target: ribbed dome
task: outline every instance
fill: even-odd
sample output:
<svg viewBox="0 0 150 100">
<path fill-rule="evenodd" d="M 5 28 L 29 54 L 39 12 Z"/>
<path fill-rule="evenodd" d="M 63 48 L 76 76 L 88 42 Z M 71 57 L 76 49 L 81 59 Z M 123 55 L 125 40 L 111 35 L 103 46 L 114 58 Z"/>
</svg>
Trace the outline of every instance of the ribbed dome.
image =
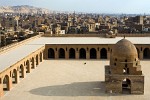
<svg viewBox="0 0 150 100">
<path fill-rule="evenodd" d="M 133 58 L 131 57 L 135 58 L 136 57 L 137 58 L 138 57 L 136 48 L 131 42 L 126 39 L 121 39 L 123 40 L 118 41 L 114 46 L 112 53 L 113 56 L 121 58 L 119 57 L 124 57 L 122 58 L 126 57 L 129 58 L 127 57 Z"/>
</svg>

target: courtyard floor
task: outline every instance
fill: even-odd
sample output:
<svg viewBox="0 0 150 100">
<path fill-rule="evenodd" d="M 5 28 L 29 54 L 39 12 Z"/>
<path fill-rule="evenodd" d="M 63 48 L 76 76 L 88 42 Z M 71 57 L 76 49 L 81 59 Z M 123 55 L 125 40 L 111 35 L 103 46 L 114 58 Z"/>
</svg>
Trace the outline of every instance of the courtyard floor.
<svg viewBox="0 0 150 100">
<path fill-rule="evenodd" d="M 150 98 L 150 61 L 147 60 L 141 61 L 142 69 L 145 76 L 145 91 L 144 95 L 137 95 L 117 94 L 107 94 L 105 93 L 104 80 L 104 66 L 109 64 L 109 61 L 85 60 L 45 60 L 35 69 L 29 74 L 27 74 L 26 78 L 22 79 L 19 84 L 15 85 L 12 89 L 12 90 L 6 93 L 4 97 L 0 98 L 0 100 L 149 100 Z"/>
</svg>

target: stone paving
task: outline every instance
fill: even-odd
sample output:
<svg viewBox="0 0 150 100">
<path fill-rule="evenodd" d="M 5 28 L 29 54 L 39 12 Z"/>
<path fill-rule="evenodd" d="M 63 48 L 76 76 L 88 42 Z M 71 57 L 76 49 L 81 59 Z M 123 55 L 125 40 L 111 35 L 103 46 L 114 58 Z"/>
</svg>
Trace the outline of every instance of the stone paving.
<svg viewBox="0 0 150 100">
<path fill-rule="evenodd" d="M 15 85 L 15 87 L 13 87 L 11 91 L 7 92 L 4 97 L 0 98 L 0 100 L 149 100 L 150 98 L 150 61 L 141 61 L 143 72 L 145 76 L 145 91 L 144 95 L 137 95 L 117 94 L 107 94 L 105 93 L 104 80 L 104 66 L 109 64 L 109 61 L 83 60 L 45 60 L 34 70 L 29 74 L 27 75 L 25 79 L 21 80 L 19 84 Z"/>
</svg>

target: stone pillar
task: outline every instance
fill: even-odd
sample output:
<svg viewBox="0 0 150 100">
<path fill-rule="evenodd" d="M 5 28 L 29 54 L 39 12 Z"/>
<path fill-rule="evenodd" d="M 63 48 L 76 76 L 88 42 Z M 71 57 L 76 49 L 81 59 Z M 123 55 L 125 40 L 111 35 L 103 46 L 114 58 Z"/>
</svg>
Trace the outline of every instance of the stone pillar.
<svg viewBox="0 0 150 100">
<path fill-rule="evenodd" d="M 46 48 L 43 53 L 45 53 L 43 55 L 43 59 L 48 59 L 48 50 Z"/>
<path fill-rule="evenodd" d="M 12 87 L 12 77 L 9 76 L 9 77 L 8 90 L 10 91 Z"/>
<path fill-rule="evenodd" d="M 69 59 L 69 51 L 65 51 L 65 59 Z"/>
<path fill-rule="evenodd" d="M 143 51 L 140 51 L 139 55 L 139 59 L 142 60 L 143 58 Z"/>
<path fill-rule="evenodd" d="M 2 78 L 0 78 L 0 97 L 2 97 L 4 95 L 3 90 L 3 85 Z"/>
<path fill-rule="evenodd" d="M 110 57 L 110 52 L 107 52 L 107 58 L 109 61 Z"/>
<path fill-rule="evenodd" d="M 58 56 L 58 51 L 55 51 L 55 59 L 56 59 L 60 58 Z"/>
<path fill-rule="evenodd" d="M 86 59 L 90 59 L 90 55 L 89 51 L 86 51 Z"/>
<path fill-rule="evenodd" d="M 34 63 L 33 64 L 35 70 L 36 67 L 36 59 L 34 57 Z"/>
<path fill-rule="evenodd" d="M 17 76 L 16 83 L 19 83 L 19 66 L 17 69 Z"/>
<path fill-rule="evenodd" d="M 79 59 L 79 51 L 76 51 L 75 57 L 77 58 L 75 59 Z"/>
<path fill-rule="evenodd" d="M 100 53 L 97 49 L 97 59 L 100 59 Z"/>
</svg>

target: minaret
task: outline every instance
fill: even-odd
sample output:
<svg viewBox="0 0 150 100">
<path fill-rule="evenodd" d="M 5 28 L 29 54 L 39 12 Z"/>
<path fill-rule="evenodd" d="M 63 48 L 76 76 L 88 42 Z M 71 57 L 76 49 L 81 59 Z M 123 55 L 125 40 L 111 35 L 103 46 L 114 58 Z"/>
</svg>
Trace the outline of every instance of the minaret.
<svg viewBox="0 0 150 100">
<path fill-rule="evenodd" d="M 74 10 L 73 17 L 73 26 L 75 26 L 75 12 Z"/>
<path fill-rule="evenodd" d="M 19 22 L 19 16 L 16 16 L 15 18 L 17 26 L 17 30 L 19 26 L 18 20 Z"/>
</svg>

